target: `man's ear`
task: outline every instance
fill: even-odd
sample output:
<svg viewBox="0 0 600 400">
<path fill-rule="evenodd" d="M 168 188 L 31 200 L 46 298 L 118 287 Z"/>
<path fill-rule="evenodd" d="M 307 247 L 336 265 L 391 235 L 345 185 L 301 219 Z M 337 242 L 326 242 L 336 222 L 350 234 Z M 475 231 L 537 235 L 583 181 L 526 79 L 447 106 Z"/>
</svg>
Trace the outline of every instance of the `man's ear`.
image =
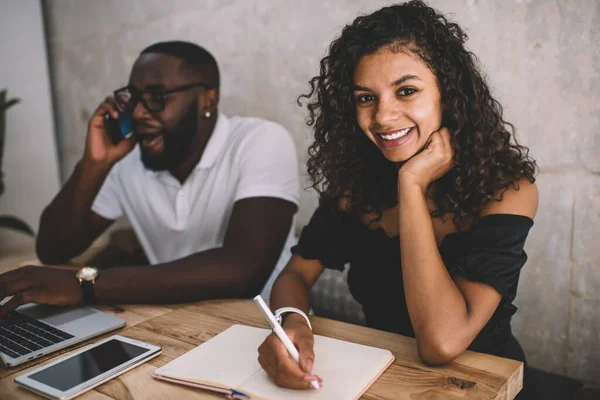
<svg viewBox="0 0 600 400">
<path fill-rule="evenodd" d="M 219 100 L 219 93 L 218 89 L 214 88 L 211 88 L 206 91 L 205 95 L 206 97 L 206 101 L 205 106 L 210 110 L 216 110 Z"/>
</svg>

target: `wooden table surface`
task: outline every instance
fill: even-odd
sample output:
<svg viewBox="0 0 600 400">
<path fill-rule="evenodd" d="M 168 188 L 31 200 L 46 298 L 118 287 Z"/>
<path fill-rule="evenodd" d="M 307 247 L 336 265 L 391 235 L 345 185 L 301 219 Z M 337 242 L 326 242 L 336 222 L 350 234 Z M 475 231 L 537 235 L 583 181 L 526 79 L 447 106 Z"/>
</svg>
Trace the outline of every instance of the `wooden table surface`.
<svg viewBox="0 0 600 400">
<path fill-rule="evenodd" d="M 150 375 L 154 369 L 167 363 L 211 338 L 234 324 L 268 328 L 256 305 L 251 300 L 212 300 L 192 304 L 163 306 L 145 305 L 99 306 L 95 308 L 118 316 L 126 320 L 126 327 L 95 339 L 98 340 L 116 333 L 161 346 L 163 350 L 161 355 L 79 397 L 83 400 L 136 399 L 220 399 L 224 397 L 194 389 L 153 379 Z M 468 351 L 445 367 L 427 367 L 418 358 L 415 340 L 399 335 L 317 317 L 311 317 L 314 333 L 322 335 L 387 349 L 395 355 L 395 361 L 367 391 L 361 399 L 513 399 L 522 387 L 523 364 L 516 361 Z M 67 354 L 89 342 L 70 348 L 8 370 L 0 370 L 0 400 L 42 398 L 18 386 L 13 382 L 16 376 L 53 360 L 60 354 Z"/>
</svg>

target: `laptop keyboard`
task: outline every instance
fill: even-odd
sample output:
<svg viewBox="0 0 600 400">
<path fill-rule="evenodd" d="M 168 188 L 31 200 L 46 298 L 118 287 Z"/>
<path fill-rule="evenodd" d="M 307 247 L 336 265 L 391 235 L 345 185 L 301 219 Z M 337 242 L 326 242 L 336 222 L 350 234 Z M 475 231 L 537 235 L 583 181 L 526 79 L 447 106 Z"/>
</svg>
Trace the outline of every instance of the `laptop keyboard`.
<svg viewBox="0 0 600 400">
<path fill-rule="evenodd" d="M 13 311 L 0 320 L 0 351 L 14 358 L 26 355 L 43 348 L 51 346 L 74 337 L 74 336 L 35 319 L 29 317 L 23 314 Z"/>
</svg>

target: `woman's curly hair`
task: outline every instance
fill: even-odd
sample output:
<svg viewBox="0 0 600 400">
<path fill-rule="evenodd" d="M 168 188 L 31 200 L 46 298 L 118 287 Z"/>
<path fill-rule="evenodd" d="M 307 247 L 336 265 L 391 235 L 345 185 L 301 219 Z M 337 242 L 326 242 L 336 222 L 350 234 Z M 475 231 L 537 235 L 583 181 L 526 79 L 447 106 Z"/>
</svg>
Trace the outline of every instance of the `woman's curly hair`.
<svg viewBox="0 0 600 400">
<path fill-rule="evenodd" d="M 358 125 L 353 90 L 354 69 L 361 58 L 388 46 L 395 50 L 408 50 L 418 55 L 436 75 L 440 90 L 443 110 L 442 125 L 450 130 L 455 154 L 455 168 L 436 182 L 433 198 L 437 207 L 434 215 L 443 216 L 449 212 L 454 214 L 454 223 L 460 227 L 467 217 L 475 217 L 499 189 L 506 189 L 523 177 L 534 183 L 537 166 L 528 155 L 528 149 L 518 144 L 514 138 L 514 126 L 503 119 L 503 108 L 492 96 L 484 78 L 477 68 L 475 55 L 465 49 L 466 35 L 460 27 L 419 0 L 383 8 L 369 15 L 359 17 L 343 29 L 340 37 L 333 41 L 326 56 L 320 61 L 320 74 L 310 80 L 310 92 L 297 98 L 300 105 L 302 97 L 308 99 L 309 118 L 306 123 L 314 128 L 314 142 L 309 148 L 308 171 L 312 179 L 312 187 L 318 191 L 322 203 L 338 207 L 343 198 L 348 209 L 355 214 L 374 212 L 381 217 L 383 210 L 397 205 L 397 166 L 383 156 L 382 152 L 367 138 Z"/>
</svg>

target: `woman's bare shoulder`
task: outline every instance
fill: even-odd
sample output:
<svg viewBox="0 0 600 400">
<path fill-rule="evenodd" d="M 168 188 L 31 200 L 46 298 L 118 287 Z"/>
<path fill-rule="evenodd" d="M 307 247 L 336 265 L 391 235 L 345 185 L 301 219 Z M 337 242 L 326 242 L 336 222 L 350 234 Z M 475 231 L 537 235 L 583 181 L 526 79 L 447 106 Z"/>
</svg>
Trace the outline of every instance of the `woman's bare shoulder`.
<svg viewBox="0 0 600 400">
<path fill-rule="evenodd" d="M 536 215 L 538 204 L 538 193 L 537 184 L 530 182 L 528 179 L 524 178 L 514 182 L 505 189 L 500 190 L 495 193 L 494 198 L 481 210 L 481 215 L 498 214 L 513 214 L 526 216 L 533 219 Z"/>
</svg>

